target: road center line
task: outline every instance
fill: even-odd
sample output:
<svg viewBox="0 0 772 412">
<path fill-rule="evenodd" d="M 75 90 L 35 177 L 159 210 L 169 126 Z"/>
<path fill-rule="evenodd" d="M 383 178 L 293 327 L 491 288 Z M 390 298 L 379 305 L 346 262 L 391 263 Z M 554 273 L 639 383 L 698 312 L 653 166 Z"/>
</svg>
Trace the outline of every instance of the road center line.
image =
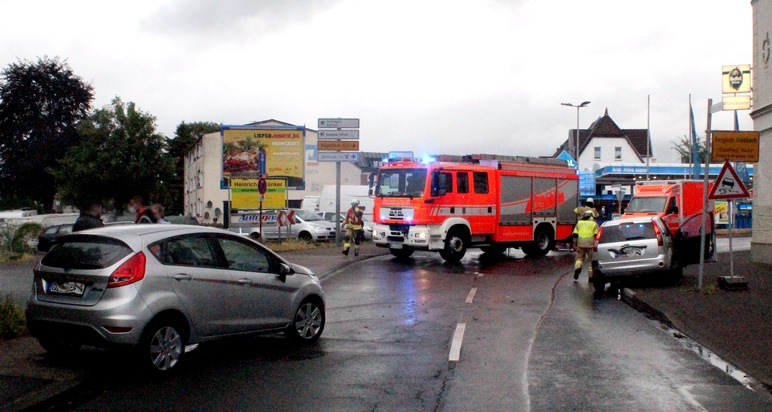
<svg viewBox="0 0 772 412">
<path fill-rule="evenodd" d="M 465 330 L 465 323 L 458 323 L 455 330 L 452 341 L 449 356 L 449 361 L 456 362 L 460 360 L 460 354 L 463 337 Z"/>
<path fill-rule="evenodd" d="M 465 303 L 472 303 L 477 289 L 476 287 L 475 287 L 471 289 L 466 299 Z"/>
</svg>

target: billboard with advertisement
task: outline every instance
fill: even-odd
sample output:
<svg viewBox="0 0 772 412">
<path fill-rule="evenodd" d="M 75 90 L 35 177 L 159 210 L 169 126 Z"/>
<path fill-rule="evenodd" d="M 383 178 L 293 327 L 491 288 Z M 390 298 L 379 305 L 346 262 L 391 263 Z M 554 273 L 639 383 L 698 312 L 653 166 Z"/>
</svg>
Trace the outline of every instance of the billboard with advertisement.
<svg viewBox="0 0 772 412">
<path fill-rule="evenodd" d="M 258 209 L 260 206 L 260 196 L 258 188 L 258 178 L 231 178 L 231 189 L 232 193 L 231 204 L 233 209 Z M 287 184 L 285 179 L 280 179 L 266 178 L 267 189 L 262 206 L 265 209 L 283 209 L 287 207 Z"/>
<path fill-rule="evenodd" d="M 286 179 L 287 187 L 291 189 L 303 189 L 304 183 L 305 138 L 304 126 L 253 126 L 222 126 L 221 131 L 223 142 L 223 177 L 254 178 L 264 175 L 268 177 Z"/>
</svg>

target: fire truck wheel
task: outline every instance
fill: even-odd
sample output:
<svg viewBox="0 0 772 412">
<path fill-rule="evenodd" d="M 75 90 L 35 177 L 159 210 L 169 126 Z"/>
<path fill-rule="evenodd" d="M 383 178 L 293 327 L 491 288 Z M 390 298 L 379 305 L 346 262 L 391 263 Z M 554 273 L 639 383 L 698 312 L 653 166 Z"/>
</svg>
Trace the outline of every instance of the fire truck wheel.
<svg viewBox="0 0 772 412">
<path fill-rule="evenodd" d="M 397 257 L 395 258 L 403 259 L 407 258 L 411 256 L 414 250 L 412 248 L 408 247 L 404 247 L 401 249 L 394 249 L 390 248 L 389 250 L 393 256 Z"/>
<path fill-rule="evenodd" d="M 534 241 L 523 247 L 522 250 L 526 255 L 533 257 L 538 257 L 546 255 L 549 251 L 553 249 L 555 245 L 554 234 L 552 228 L 549 226 L 544 225 L 537 227 L 534 237 Z"/>
<path fill-rule="evenodd" d="M 466 230 L 454 228 L 449 231 L 445 241 L 445 247 L 441 252 L 441 257 L 447 261 L 452 262 L 458 262 L 464 257 L 469 243 L 469 236 Z"/>
</svg>

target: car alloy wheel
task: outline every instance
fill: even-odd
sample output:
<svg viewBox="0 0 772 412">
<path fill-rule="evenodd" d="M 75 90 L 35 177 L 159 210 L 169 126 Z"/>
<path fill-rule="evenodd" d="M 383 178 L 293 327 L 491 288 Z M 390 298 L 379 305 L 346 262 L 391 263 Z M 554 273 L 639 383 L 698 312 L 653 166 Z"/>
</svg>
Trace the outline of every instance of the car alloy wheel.
<svg viewBox="0 0 772 412">
<path fill-rule="evenodd" d="M 149 352 L 151 361 L 156 370 L 161 371 L 167 371 L 175 367 L 182 357 L 184 350 L 183 338 L 176 328 L 170 325 L 166 325 L 156 329 L 149 342 Z"/>
<path fill-rule="evenodd" d="M 296 311 L 293 321 L 289 331 L 291 337 L 303 342 L 313 342 L 319 338 L 323 330 L 325 323 L 324 309 L 318 301 L 310 299 L 303 302 Z"/>
</svg>

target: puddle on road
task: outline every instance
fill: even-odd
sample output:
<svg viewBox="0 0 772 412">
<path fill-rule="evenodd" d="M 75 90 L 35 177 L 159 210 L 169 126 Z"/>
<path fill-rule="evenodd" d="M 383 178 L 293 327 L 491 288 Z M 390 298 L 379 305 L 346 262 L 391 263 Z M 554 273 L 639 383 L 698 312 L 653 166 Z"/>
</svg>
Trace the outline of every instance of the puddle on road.
<svg viewBox="0 0 772 412">
<path fill-rule="evenodd" d="M 747 388 L 755 392 L 760 388 L 763 388 L 763 385 L 744 372 L 733 365 L 723 360 L 717 355 L 682 333 L 675 329 L 670 327 L 663 323 L 658 321 L 653 321 L 658 324 L 661 329 L 679 341 L 682 346 L 695 353 L 703 359 L 736 380 Z"/>
</svg>

